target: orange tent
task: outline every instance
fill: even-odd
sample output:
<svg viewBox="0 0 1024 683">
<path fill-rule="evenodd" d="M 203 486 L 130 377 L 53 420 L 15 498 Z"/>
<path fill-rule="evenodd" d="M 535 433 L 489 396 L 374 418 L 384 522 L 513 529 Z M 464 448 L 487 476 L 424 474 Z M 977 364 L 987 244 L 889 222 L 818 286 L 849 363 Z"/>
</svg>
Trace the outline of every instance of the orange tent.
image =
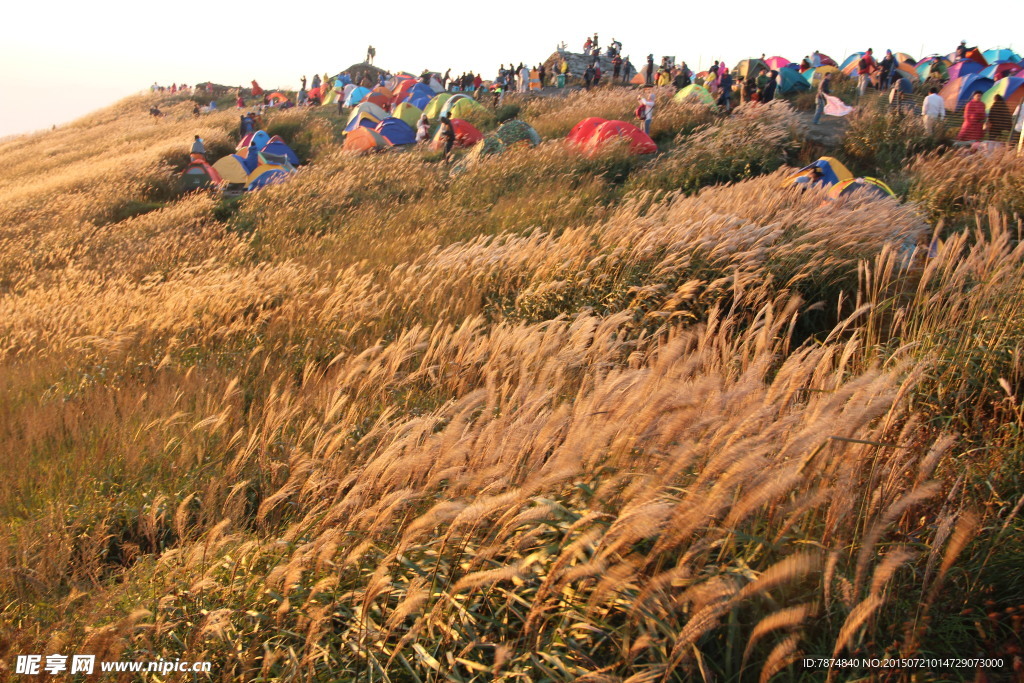
<svg viewBox="0 0 1024 683">
<path fill-rule="evenodd" d="M 362 98 L 361 103 L 369 102 L 378 106 L 386 111 L 390 110 L 391 104 L 391 98 L 377 91 L 374 91 Z"/>
<path fill-rule="evenodd" d="M 268 100 L 277 104 L 282 104 L 290 99 L 283 94 L 279 92 L 274 92 L 267 96 Z"/>
<path fill-rule="evenodd" d="M 385 149 L 389 146 L 389 142 L 379 133 L 365 126 L 360 126 L 347 134 L 342 148 L 346 151 L 358 154 L 363 154 Z"/>
</svg>

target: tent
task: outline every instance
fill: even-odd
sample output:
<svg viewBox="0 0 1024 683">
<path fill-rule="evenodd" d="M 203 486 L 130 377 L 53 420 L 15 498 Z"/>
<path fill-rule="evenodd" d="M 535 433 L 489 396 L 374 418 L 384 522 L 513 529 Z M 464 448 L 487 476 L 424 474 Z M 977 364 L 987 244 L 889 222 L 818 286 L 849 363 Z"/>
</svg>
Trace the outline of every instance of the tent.
<svg viewBox="0 0 1024 683">
<path fill-rule="evenodd" d="M 380 133 L 370 128 L 364 127 L 360 127 L 346 135 L 343 147 L 344 150 L 352 153 L 363 154 L 375 151 L 380 151 L 389 147 L 388 141 Z"/>
<path fill-rule="evenodd" d="M 1011 112 L 1015 111 L 1017 106 L 1024 101 L 1024 78 L 1014 77 L 1009 77 L 1000 80 L 997 82 L 983 94 L 982 100 L 985 104 L 987 109 L 990 109 L 994 101 L 994 96 L 998 94 L 1002 96 Z"/>
<path fill-rule="evenodd" d="M 610 120 L 602 123 L 597 126 L 585 144 L 586 152 L 593 154 L 610 141 L 621 139 L 629 139 L 629 151 L 634 154 L 650 154 L 657 153 L 657 146 L 649 136 L 632 124 L 616 120 Z"/>
<path fill-rule="evenodd" d="M 452 93 L 440 93 L 433 97 L 426 106 L 420 107 L 430 120 L 438 118 L 442 109 L 448 100 L 452 97 Z"/>
<path fill-rule="evenodd" d="M 461 119 L 451 119 L 455 134 L 455 147 L 471 147 L 483 139 L 483 135 L 471 124 Z M 435 133 L 431 146 L 434 150 L 443 148 L 443 143 L 440 136 L 440 126 Z"/>
<path fill-rule="evenodd" d="M 941 89 L 939 94 L 943 97 L 947 111 L 956 111 L 964 107 L 974 92 L 984 92 L 994 85 L 994 80 L 982 77 L 977 74 L 973 74 L 951 80 Z"/>
<path fill-rule="evenodd" d="M 431 101 L 435 99 L 435 93 L 429 86 L 415 81 L 413 85 L 408 88 L 402 101 L 410 104 L 422 110 L 426 108 Z"/>
<path fill-rule="evenodd" d="M 839 67 L 840 71 L 848 75 L 856 70 L 859 59 L 866 53 L 862 52 L 854 52 L 845 59 Z"/>
<path fill-rule="evenodd" d="M 381 121 L 388 117 L 388 113 L 375 104 L 367 102 L 363 102 L 354 107 L 351 111 L 345 128 L 345 132 L 350 132 L 361 126 L 367 126 L 373 129 Z"/>
<path fill-rule="evenodd" d="M 328 105 L 337 103 L 341 96 L 337 88 L 331 88 L 321 99 L 321 104 L 325 106 Z"/>
<path fill-rule="evenodd" d="M 404 101 L 410 90 L 416 86 L 417 82 L 413 79 L 403 79 L 395 83 L 392 89 L 392 100 L 393 106 Z M 430 97 L 433 97 L 433 91 L 430 91 Z"/>
<path fill-rule="evenodd" d="M 1008 76 L 1012 76 L 1024 69 L 1020 64 L 1009 62 L 1000 62 L 1002 63 L 993 64 L 979 72 L 980 76 L 990 78 L 994 80 L 998 80 Z"/>
<path fill-rule="evenodd" d="M 466 95 L 456 94 L 447 101 L 442 109 L 442 113 L 454 118 L 466 118 L 473 111 L 477 109 L 481 109 L 482 105 L 473 98 Z"/>
<path fill-rule="evenodd" d="M 810 89 L 810 84 L 799 71 L 792 69 L 784 68 L 779 70 L 776 80 L 778 84 L 778 92 L 784 94 L 796 92 L 806 91 Z"/>
<path fill-rule="evenodd" d="M 838 68 L 836 61 L 829 56 L 819 52 L 816 58 L 813 54 L 811 57 L 811 61 L 812 67 L 827 66 L 833 66 Z"/>
<path fill-rule="evenodd" d="M 817 168 L 821 170 L 822 176 L 821 182 L 826 185 L 832 185 L 853 179 L 852 173 L 839 161 L 832 157 L 825 156 L 820 158 L 811 164 L 801 169 L 790 177 L 790 182 L 797 182 L 799 178 L 810 178 L 812 168 Z"/>
<path fill-rule="evenodd" d="M 1009 49 L 993 49 L 987 50 L 982 54 L 986 61 L 990 64 L 1003 61 L 1008 62 L 1017 62 L 1021 61 L 1021 57 Z"/>
<path fill-rule="evenodd" d="M 355 86 L 346 96 L 344 102 L 345 106 L 354 106 L 362 101 L 371 91 L 363 86 Z"/>
<path fill-rule="evenodd" d="M 397 105 L 392 112 L 392 116 L 403 121 L 412 128 L 415 129 L 418 123 L 420 117 L 423 113 L 421 109 L 409 103 L 404 102 Z"/>
<path fill-rule="evenodd" d="M 256 132 L 252 132 L 247 134 L 241 138 L 239 142 L 236 146 L 236 151 L 241 150 L 247 148 L 252 144 L 252 140 Z"/>
<path fill-rule="evenodd" d="M 526 142 L 531 146 L 535 146 L 541 144 L 541 137 L 530 125 L 523 121 L 515 119 L 504 122 L 497 130 L 495 135 L 506 147 L 521 142 Z"/>
<path fill-rule="evenodd" d="M 247 184 L 250 170 L 247 166 L 244 158 L 237 154 L 231 154 L 220 159 L 213 165 L 213 169 L 224 182 L 238 184 Z"/>
<path fill-rule="evenodd" d="M 918 82 L 920 78 L 916 70 L 912 64 L 905 62 L 900 62 L 894 71 L 894 74 L 898 75 L 905 79 L 909 80 L 913 83 Z"/>
<path fill-rule="evenodd" d="M 977 62 L 983 66 L 988 66 L 988 62 L 981 52 L 975 47 L 967 50 L 965 57 L 965 60 L 971 60 Z"/>
<path fill-rule="evenodd" d="M 848 179 L 835 184 L 829 189 L 828 196 L 833 199 L 837 199 L 841 197 L 849 196 L 860 191 L 864 192 L 869 197 L 874 199 L 889 198 L 895 197 L 894 192 L 882 181 L 875 178 L 867 177 L 862 178 Z"/>
<path fill-rule="evenodd" d="M 713 106 L 715 105 L 715 99 L 707 89 L 699 85 L 691 84 L 681 89 L 673 96 L 672 101 L 679 102 L 697 102 Z"/>
<path fill-rule="evenodd" d="M 361 103 L 370 103 L 376 105 L 386 111 L 391 107 L 391 98 L 379 92 L 370 92 L 363 98 Z"/>
<path fill-rule="evenodd" d="M 414 129 L 403 121 L 397 118 L 390 117 L 381 121 L 374 130 L 385 138 L 392 145 L 398 145 L 415 144 L 416 135 Z"/>
<path fill-rule="evenodd" d="M 894 53 L 894 57 L 899 63 L 904 64 L 904 63 L 913 66 L 917 64 L 917 60 L 910 56 L 908 53 L 898 52 Z"/>
<path fill-rule="evenodd" d="M 265 155 L 270 154 L 284 157 L 291 166 L 297 166 L 301 163 L 296 153 L 286 144 L 276 136 L 260 152 Z"/>
<path fill-rule="evenodd" d="M 575 124 L 568 135 L 566 139 L 574 144 L 583 145 L 589 140 L 597 126 L 606 121 L 606 119 L 595 117 L 588 117 Z"/>
<path fill-rule="evenodd" d="M 761 71 L 769 71 L 768 67 L 762 60 L 752 58 L 741 60 L 734 68 L 734 75 L 744 79 Z"/>
<path fill-rule="evenodd" d="M 440 93 L 444 92 L 444 88 L 442 86 L 440 82 L 436 77 L 432 75 L 429 81 L 429 87 L 436 93 Z"/>
<path fill-rule="evenodd" d="M 950 80 L 965 76 L 980 73 L 985 67 L 977 62 L 969 60 L 963 60 L 947 67 L 947 75 Z"/>
<path fill-rule="evenodd" d="M 788 59 L 778 56 L 772 56 L 764 60 L 764 62 L 771 70 L 779 70 L 792 63 Z"/>
<path fill-rule="evenodd" d="M 923 81 L 927 80 L 934 66 L 938 69 L 943 80 L 948 79 L 948 67 L 950 63 L 948 59 L 941 57 L 924 59 L 916 65 L 915 70 L 920 80 Z"/>
<path fill-rule="evenodd" d="M 274 92 L 267 96 L 267 101 L 276 104 L 282 104 L 285 102 L 289 101 L 289 98 L 285 95 L 279 92 Z"/>
<path fill-rule="evenodd" d="M 347 101 L 348 97 L 358 86 L 350 82 L 343 86 L 341 95 L 343 103 Z"/>
<path fill-rule="evenodd" d="M 181 181 L 184 189 L 189 190 L 200 189 L 214 185 L 219 185 L 222 181 L 219 174 L 206 160 L 202 155 L 193 155 L 190 163 L 183 172 Z"/>
<path fill-rule="evenodd" d="M 839 69 L 834 66 L 822 66 L 810 69 L 804 72 L 803 76 L 810 84 L 815 85 L 827 74 L 831 73 L 834 74 L 840 73 Z"/>
<path fill-rule="evenodd" d="M 276 165 L 264 164 L 256 168 L 249 176 L 249 181 L 246 189 L 251 191 L 273 183 L 281 182 L 289 178 L 290 173 L 284 168 Z"/>
</svg>

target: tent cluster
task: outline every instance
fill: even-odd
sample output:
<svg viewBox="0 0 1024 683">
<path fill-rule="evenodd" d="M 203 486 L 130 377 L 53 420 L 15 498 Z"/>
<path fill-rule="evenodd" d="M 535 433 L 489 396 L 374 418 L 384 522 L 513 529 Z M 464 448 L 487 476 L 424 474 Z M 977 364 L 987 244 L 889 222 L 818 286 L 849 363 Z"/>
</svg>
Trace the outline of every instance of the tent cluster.
<svg viewBox="0 0 1024 683">
<path fill-rule="evenodd" d="M 826 156 L 797 171 L 786 181 L 790 184 L 809 186 L 815 185 L 828 188 L 828 198 L 835 199 L 851 195 L 860 191 L 873 198 L 892 198 L 896 195 L 884 182 L 876 178 L 868 177 L 857 178 L 837 159 Z"/>
<path fill-rule="evenodd" d="M 345 141 L 343 147 L 347 151 L 358 154 L 384 150 L 392 147 L 415 144 L 415 127 L 420 117 L 425 114 L 432 121 L 447 115 L 452 121 L 456 135 L 456 147 L 470 147 L 483 139 L 483 135 L 471 124 L 462 118 L 483 106 L 473 98 L 463 94 L 437 93 L 420 81 L 412 81 L 414 85 L 406 86 L 408 79 L 400 82 L 399 89 L 387 104 L 391 111 L 371 101 L 364 95 L 363 100 L 354 105 L 345 128 Z M 432 143 L 435 147 L 441 143 L 436 133 Z M 401 97 L 400 101 L 395 104 L 396 97 Z M 430 90 L 429 98 L 424 90 Z"/>
<path fill-rule="evenodd" d="M 211 166 L 203 158 L 200 164 L 195 160 L 198 155 L 193 155 L 193 160 L 184 173 L 187 185 L 193 187 L 225 184 L 227 188 L 251 191 L 269 184 L 287 180 L 300 163 L 298 156 L 279 136 L 272 136 L 261 130 L 243 137 L 234 153 L 223 157 Z"/>
<path fill-rule="evenodd" d="M 579 147 L 586 155 L 592 155 L 609 143 L 622 139 L 627 140 L 630 153 L 639 155 L 657 153 L 658 147 L 649 136 L 632 124 L 617 120 L 607 120 L 597 117 L 588 117 L 575 125 L 567 136 L 569 143 Z"/>
</svg>

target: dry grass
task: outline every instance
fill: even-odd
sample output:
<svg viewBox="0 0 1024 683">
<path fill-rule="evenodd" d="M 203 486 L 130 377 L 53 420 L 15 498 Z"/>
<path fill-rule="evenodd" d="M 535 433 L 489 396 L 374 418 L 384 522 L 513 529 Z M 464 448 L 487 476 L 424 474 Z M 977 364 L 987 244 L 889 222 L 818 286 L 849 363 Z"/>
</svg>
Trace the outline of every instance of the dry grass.
<svg viewBox="0 0 1024 683">
<path fill-rule="evenodd" d="M 211 659 L 217 680 L 646 680 L 798 678 L 789 664 L 801 653 L 876 656 L 937 653 L 951 644 L 1009 656 L 1016 641 L 1006 625 L 976 630 L 958 612 L 981 609 L 984 600 L 1020 601 L 1019 539 L 1021 281 L 1024 252 L 1011 238 L 1016 228 L 993 209 L 984 234 L 952 236 L 930 260 L 916 250 L 934 231 L 916 206 L 854 198 L 841 202 L 784 187 L 781 173 L 686 194 L 632 191 L 715 160 L 734 136 L 766 135 L 765 155 L 798 136 L 788 107 L 765 107 L 698 131 L 679 149 L 636 168 L 614 152 L 587 160 L 555 141 L 478 161 L 453 174 L 419 151 L 357 159 L 337 153 L 319 115 L 292 112 L 278 121 L 317 146 L 317 162 L 288 182 L 228 204 L 205 195 L 176 195 L 166 166 L 196 127 L 191 120 L 148 121 L 140 98 L 55 133 L 5 143 L 1 150 L 24 169 L 35 155 L 62 157 L 43 177 L 1 190 L 0 267 L 0 538 L 3 656 L 54 649 L 126 658 Z M 632 106 L 622 93 L 603 92 L 529 103 L 523 116 L 549 138 L 579 118 Z M 114 150 L 100 165 L 76 155 L 82 138 Z M 142 197 L 160 205 L 133 217 L 113 210 Z M 203 121 L 229 145 L 232 115 Z M 673 125 L 684 135 L 692 112 L 679 111 Z M 966 454 L 978 441 L 990 445 L 985 457 Z"/>
</svg>

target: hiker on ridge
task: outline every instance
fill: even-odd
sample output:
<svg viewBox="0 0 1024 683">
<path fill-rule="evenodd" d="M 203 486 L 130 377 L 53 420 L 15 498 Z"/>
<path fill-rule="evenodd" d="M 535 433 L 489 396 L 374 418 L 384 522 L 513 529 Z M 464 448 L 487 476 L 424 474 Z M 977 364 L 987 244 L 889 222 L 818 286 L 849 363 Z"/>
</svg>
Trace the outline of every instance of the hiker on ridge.
<svg viewBox="0 0 1024 683">
<path fill-rule="evenodd" d="M 865 95 L 867 87 L 870 81 L 870 77 L 873 72 L 877 70 L 878 66 L 873 57 L 873 51 L 870 47 L 858 61 L 858 92 L 861 97 Z"/>
</svg>

